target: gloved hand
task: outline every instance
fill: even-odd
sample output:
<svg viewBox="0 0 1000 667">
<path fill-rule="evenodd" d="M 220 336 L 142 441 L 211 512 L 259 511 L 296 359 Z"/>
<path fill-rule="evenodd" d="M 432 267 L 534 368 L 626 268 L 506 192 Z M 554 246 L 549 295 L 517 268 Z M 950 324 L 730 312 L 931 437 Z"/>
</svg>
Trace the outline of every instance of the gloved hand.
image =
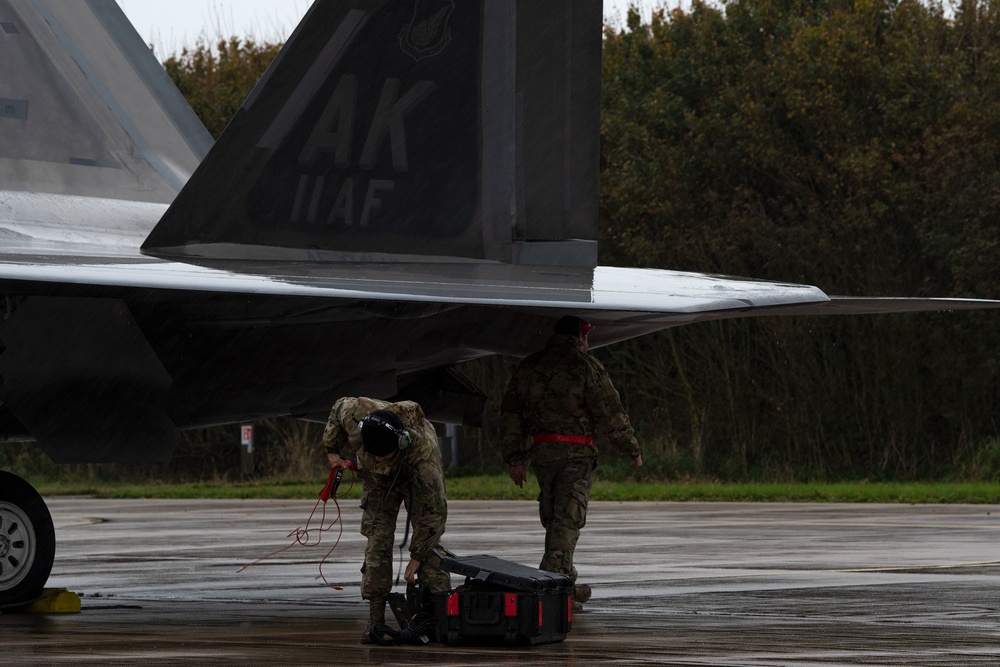
<svg viewBox="0 0 1000 667">
<path fill-rule="evenodd" d="M 527 478 L 525 466 L 523 465 L 510 466 L 509 471 L 509 475 L 514 484 L 520 488 L 523 488 L 523 485 Z"/>
</svg>

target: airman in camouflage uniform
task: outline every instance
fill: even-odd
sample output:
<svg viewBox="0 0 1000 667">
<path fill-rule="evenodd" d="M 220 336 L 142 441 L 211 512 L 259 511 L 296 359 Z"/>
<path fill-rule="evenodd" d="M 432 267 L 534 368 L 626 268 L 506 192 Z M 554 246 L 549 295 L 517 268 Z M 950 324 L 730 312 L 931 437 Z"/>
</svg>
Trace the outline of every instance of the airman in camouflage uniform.
<svg viewBox="0 0 1000 667">
<path fill-rule="evenodd" d="M 577 572 L 573 564 L 573 554 L 586 517 L 598 451 L 595 440 L 599 433 L 605 435 L 619 452 L 631 458 L 635 468 L 643 464 L 632 426 L 606 370 L 598 360 L 587 354 L 590 323 L 568 315 L 559 321 L 544 349 L 525 358 L 515 370 L 501 405 L 502 454 L 515 484 L 522 486 L 526 478 L 525 467 L 529 462 L 539 482 L 539 511 L 541 522 L 546 531 L 544 554 L 539 569 L 568 575 L 576 583 Z M 580 605 L 590 597 L 590 586 L 575 585 L 575 599 Z"/>
<path fill-rule="evenodd" d="M 363 486 L 361 505 L 363 511 L 361 533 L 368 538 L 362 570 L 362 597 L 370 601 L 370 619 L 362 640 L 366 641 L 372 625 L 384 623 L 385 604 L 392 587 L 393 542 L 397 516 L 401 504 L 406 504 L 413 530 L 410 546 L 410 560 L 405 571 L 406 580 L 412 583 L 418 575 L 425 586 L 434 592 L 450 590 L 450 576 L 439 567 L 439 561 L 432 551 L 441 549 L 440 539 L 445 529 L 447 506 L 444 477 L 437 434 L 418 404 L 411 401 L 394 403 L 362 397 L 346 397 L 338 400 L 333 407 L 322 439 L 331 467 L 344 465 L 342 457 L 354 452 Z M 409 446 L 399 437 L 404 434 L 409 438 Z"/>
</svg>

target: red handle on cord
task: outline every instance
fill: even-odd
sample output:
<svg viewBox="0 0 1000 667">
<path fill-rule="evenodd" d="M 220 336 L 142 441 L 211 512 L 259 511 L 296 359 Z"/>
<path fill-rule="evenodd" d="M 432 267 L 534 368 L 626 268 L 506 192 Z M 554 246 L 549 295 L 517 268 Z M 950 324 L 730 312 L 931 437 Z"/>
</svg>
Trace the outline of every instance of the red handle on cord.
<svg viewBox="0 0 1000 667">
<path fill-rule="evenodd" d="M 326 484 L 320 492 L 319 497 L 324 503 L 332 496 L 335 496 L 340 485 L 345 467 L 355 471 L 357 470 L 357 464 L 352 461 L 345 460 L 346 465 L 331 468 Z"/>
</svg>

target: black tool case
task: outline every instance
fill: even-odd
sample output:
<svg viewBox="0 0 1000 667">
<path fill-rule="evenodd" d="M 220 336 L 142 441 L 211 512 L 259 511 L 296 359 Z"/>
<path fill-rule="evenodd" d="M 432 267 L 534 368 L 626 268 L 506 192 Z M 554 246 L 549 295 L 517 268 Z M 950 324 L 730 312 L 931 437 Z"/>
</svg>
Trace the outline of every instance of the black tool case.
<svg viewBox="0 0 1000 667">
<path fill-rule="evenodd" d="M 434 600 L 440 642 L 452 645 L 466 643 L 538 644 L 563 641 L 570 630 L 572 621 L 573 583 L 568 576 L 545 571 L 486 555 L 460 557 L 450 553 L 442 558 L 441 566 L 445 571 L 466 576 L 466 583 L 452 592 L 436 594 Z"/>
</svg>

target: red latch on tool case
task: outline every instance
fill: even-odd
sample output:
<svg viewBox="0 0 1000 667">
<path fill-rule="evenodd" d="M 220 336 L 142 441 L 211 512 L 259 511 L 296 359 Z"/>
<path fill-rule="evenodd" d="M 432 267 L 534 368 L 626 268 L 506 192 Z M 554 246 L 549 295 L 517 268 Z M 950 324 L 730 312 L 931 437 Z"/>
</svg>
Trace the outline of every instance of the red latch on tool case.
<svg viewBox="0 0 1000 667">
<path fill-rule="evenodd" d="M 517 593 L 505 593 L 505 615 L 508 617 L 517 617 Z"/>
</svg>

